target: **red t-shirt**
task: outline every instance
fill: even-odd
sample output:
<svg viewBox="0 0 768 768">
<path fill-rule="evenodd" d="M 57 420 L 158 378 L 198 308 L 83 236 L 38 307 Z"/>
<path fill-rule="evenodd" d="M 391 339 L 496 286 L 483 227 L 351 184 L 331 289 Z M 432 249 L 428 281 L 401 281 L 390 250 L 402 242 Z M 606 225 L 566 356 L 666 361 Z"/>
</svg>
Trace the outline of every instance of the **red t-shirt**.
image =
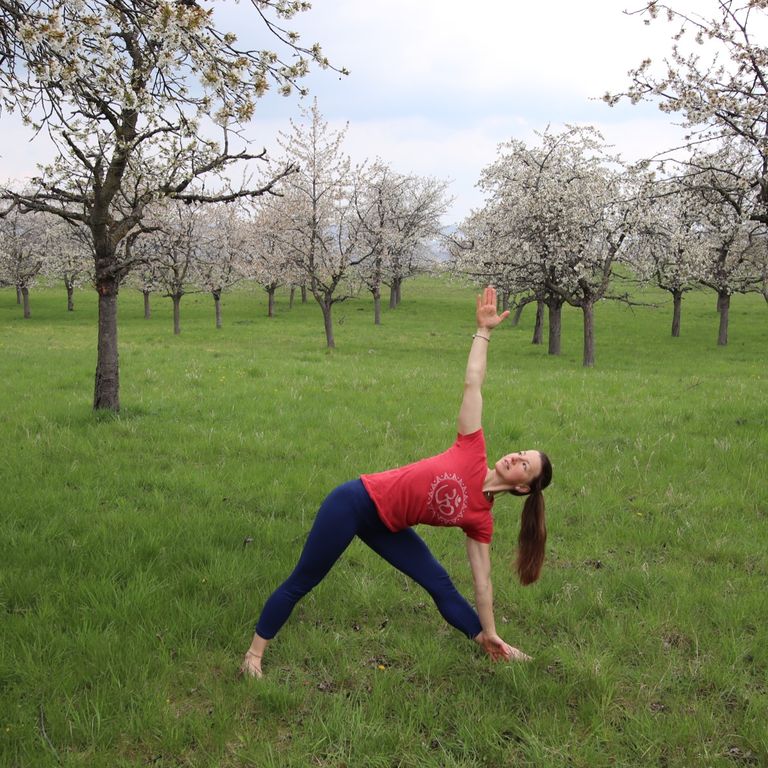
<svg viewBox="0 0 768 768">
<path fill-rule="evenodd" d="M 381 519 L 390 531 L 396 532 L 420 523 L 438 526 L 456 526 L 462 528 L 468 537 L 484 543 L 490 543 L 493 532 L 492 502 L 485 497 L 482 488 L 488 470 L 484 438 L 482 429 L 468 435 L 459 435 L 453 446 L 439 455 L 398 468 L 378 473 L 361 475 L 361 480 L 374 503 Z"/>
</svg>

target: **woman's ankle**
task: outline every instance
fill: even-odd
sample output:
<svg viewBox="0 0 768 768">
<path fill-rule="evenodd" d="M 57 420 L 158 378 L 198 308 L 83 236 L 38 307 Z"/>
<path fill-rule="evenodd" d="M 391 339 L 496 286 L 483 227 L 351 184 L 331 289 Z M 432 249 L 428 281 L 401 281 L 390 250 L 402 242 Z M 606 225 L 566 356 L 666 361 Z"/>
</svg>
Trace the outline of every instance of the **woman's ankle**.
<svg viewBox="0 0 768 768">
<path fill-rule="evenodd" d="M 270 640 L 264 638 L 257 634 L 254 634 L 252 641 L 248 650 L 247 654 L 253 657 L 259 658 L 263 657 Z"/>
</svg>

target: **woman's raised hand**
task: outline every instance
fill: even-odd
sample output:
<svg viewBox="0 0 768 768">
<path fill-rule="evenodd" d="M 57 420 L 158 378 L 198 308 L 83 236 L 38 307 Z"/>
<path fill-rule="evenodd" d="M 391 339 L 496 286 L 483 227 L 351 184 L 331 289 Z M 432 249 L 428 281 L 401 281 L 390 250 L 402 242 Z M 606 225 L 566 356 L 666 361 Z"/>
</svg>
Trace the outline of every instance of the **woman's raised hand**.
<svg viewBox="0 0 768 768">
<path fill-rule="evenodd" d="M 487 286 L 482 293 L 477 296 L 476 317 L 478 329 L 485 329 L 490 330 L 494 328 L 498 325 L 509 315 L 509 311 L 505 311 L 499 316 L 497 309 L 497 297 L 496 290 L 491 286 Z"/>
</svg>

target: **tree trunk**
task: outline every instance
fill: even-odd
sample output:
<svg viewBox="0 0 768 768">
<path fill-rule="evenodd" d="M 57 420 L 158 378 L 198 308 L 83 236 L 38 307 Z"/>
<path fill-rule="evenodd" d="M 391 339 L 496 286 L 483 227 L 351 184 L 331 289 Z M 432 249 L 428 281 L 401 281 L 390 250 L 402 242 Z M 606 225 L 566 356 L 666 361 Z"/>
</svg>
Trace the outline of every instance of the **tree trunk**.
<svg viewBox="0 0 768 768">
<path fill-rule="evenodd" d="M 173 308 L 173 316 L 174 334 L 178 336 L 181 332 L 180 323 L 180 303 L 182 295 L 180 294 L 172 294 Z"/>
<path fill-rule="evenodd" d="M 537 305 L 534 331 L 532 340 L 532 344 L 537 345 L 543 343 L 543 333 L 544 311 L 544 303 L 538 300 Z"/>
<path fill-rule="evenodd" d="M 120 410 L 119 393 L 118 326 L 117 317 L 119 283 L 112 278 L 97 280 L 97 288 L 99 295 L 98 318 L 97 365 L 96 370 L 93 406 L 94 410 L 110 410 L 116 412 Z"/>
<path fill-rule="evenodd" d="M 672 291 L 673 297 L 673 311 L 672 330 L 671 335 L 676 338 L 680 336 L 681 312 L 681 305 L 683 292 L 679 290 Z"/>
<path fill-rule="evenodd" d="M 22 304 L 22 290 L 20 285 L 16 285 L 17 306 Z"/>
<path fill-rule="evenodd" d="M 374 322 L 376 326 L 381 325 L 381 293 L 380 286 L 377 285 L 372 291 L 373 296 L 374 300 Z"/>
<path fill-rule="evenodd" d="M 558 303 L 552 303 L 548 304 L 549 323 L 548 338 L 548 353 L 551 355 L 560 355 L 561 351 L 561 318 L 562 302 Z"/>
<path fill-rule="evenodd" d="M 214 300 L 215 306 L 215 321 L 217 330 L 222 328 L 221 298 L 221 291 L 217 290 L 218 291 L 212 291 L 212 295 Z"/>
<path fill-rule="evenodd" d="M 323 314 L 327 345 L 329 349 L 335 348 L 335 342 L 333 333 L 332 312 L 332 308 L 333 304 L 326 300 L 320 302 L 321 307 Z"/>
<path fill-rule="evenodd" d="M 723 292 L 719 292 L 718 297 L 718 308 L 720 316 L 718 339 L 718 345 L 723 346 L 727 345 L 728 341 L 728 326 L 729 318 L 730 294 Z"/>
<path fill-rule="evenodd" d="M 393 279 L 390 285 L 390 292 L 389 309 L 395 309 L 400 304 L 401 298 L 401 290 L 402 278 L 393 278 Z"/>
<path fill-rule="evenodd" d="M 583 367 L 593 367 L 595 362 L 594 331 L 594 305 L 591 301 L 582 305 L 583 319 Z"/>
<path fill-rule="evenodd" d="M 289 309 L 293 308 L 295 293 L 295 286 L 291 286 L 290 290 L 289 301 Z"/>
<path fill-rule="evenodd" d="M 65 285 L 67 293 L 67 311 L 71 312 L 74 311 L 74 307 L 73 298 L 74 289 L 74 285 L 65 280 Z"/>
<path fill-rule="evenodd" d="M 306 286 L 302 285 L 301 288 L 301 303 L 306 305 L 307 301 L 307 290 Z"/>
<path fill-rule="evenodd" d="M 526 305 L 524 302 L 517 305 L 512 317 L 511 321 L 511 325 L 516 327 L 519 323 L 522 313 Z"/>
<path fill-rule="evenodd" d="M 25 319 L 29 319 L 31 315 L 29 299 L 29 291 L 28 287 L 24 286 L 21 289 L 23 305 L 23 315 Z"/>
<path fill-rule="evenodd" d="M 510 294 L 508 290 L 502 290 L 501 295 L 501 307 L 502 313 L 508 310 L 509 306 Z"/>
<path fill-rule="evenodd" d="M 267 289 L 268 297 L 268 318 L 274 318 L 275 295 L 276 287 L 271 287 Z"/>
<path fill-rule="evenodd" d="M 151 319 L 150 295 L 150 291 L 144 289 L 143 293 L 144 305 L 144 319 Z"/>
</svg>

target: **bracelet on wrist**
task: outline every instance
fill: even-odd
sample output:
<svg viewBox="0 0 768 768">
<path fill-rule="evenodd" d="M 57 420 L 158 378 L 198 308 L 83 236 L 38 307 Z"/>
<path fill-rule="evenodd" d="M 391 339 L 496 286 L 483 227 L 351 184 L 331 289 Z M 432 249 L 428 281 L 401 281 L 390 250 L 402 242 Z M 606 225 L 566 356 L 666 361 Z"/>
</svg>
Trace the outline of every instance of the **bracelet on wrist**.
<svg viewBox="0 0 768 768">
<path fill-rule="evenodd" d="M 485 341 L 490 342 L 490 338 L 489 336 L 485 336 L 479 333 L 475 333 L 472 337 L 473 339 L 478 338 L 484 339 Z"/>
</svg>

